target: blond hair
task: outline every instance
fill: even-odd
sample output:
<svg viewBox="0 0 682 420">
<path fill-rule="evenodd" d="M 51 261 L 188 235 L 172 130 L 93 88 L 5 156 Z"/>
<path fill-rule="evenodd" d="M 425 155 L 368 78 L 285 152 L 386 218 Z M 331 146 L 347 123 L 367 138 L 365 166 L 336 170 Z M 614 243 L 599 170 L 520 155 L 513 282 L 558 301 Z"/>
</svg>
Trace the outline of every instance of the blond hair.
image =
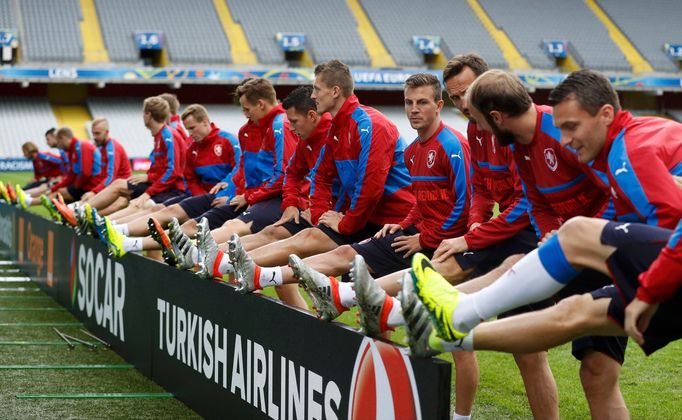
<svg viewBox="0 0 682 420">
<path fill-rule="evenodd" d="M 256 104 L 257 101 L 261 99 L 273 105 L 277 102 L 275 89 L 270 81 L 262 78 L 254 78 L 249 80 L 237 87 L 236 92 L 237 95 L 240 99 L 243 95 L 250 104 Z"/>
<path fill-rule="evenodd" d="M 164 123 L 169 117 L 170 111 L 170 107 L 167 101 L 159 96 L 153 96 L 145 99 L 143 103 L 143 112 L 149 112 L 153 120 L 159 123 Z"/>
<path fill-rule="evenodd" d="M 181 116 L 183 122 L 187 117 L 192 116 L 196 122 L 201 122 L 209 120 L 208 110 L 203 106 L 199 104 L 192 104 L 187 106 Z"/>
</svg>

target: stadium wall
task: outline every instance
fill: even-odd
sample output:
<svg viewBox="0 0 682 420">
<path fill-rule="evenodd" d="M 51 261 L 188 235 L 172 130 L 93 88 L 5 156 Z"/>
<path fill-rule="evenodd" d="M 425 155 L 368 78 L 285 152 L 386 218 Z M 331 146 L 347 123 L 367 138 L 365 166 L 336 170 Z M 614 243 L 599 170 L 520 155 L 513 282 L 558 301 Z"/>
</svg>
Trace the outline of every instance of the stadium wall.
<svg viewBox="0 0 682 420">
<path fill-rule="evenodd" d="M 344 325 L 321 322 L 308 313 L 290 308 L 279 302 L 259 295 L 241 296 L 231 285 L 200 280 L 191 273 L 180 271 L 131 253 L 118 260 L 109 258 L 104 247 L 92 238 L 76 236 L 72 230 L 6 204 L 0 204 L 0 249 L 4 255 L 14 259 L 41 288 L 72 313 L 89 329 L 111 344 L 114 350 L 201 415 L 210 418 L 277 418 L 360 419 L 365 418 L 448 419 L 449 409 L 451 365 L 439 359 L 410 359 L 404 350 L 386 342 L 369 338 Z"/>
</svg>

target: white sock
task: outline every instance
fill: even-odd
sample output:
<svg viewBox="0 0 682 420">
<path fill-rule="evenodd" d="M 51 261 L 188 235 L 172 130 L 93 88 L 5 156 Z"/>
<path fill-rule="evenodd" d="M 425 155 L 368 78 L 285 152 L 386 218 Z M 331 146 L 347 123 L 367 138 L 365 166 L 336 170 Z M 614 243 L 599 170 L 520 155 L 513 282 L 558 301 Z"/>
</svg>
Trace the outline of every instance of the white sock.
<svg viewBox="0 0 682 420">
<path fill-rule="evenodd" d="M 123 241 L 123 248 L 126 252 L 130 252 L 139 251 L 143 250 L 143 243 L 142 238 L 136 237 L 138 238 L 132 238 L 126 237 Z"/>
<path fill-rule="evenodd" d="M 126 223 L 124 224 L 115 224 L 114 227 L 115 229 L 124 235 L 129 235 L 129 233 L 128 224 Z"/>
<path fill-rule="evenodd" d="M 221 274 L 230 274 L 235 272 L 233 264 L 230 261 L 228 253 L 225 253 L 221 251 L 217 251 L 220 252 L 218 253 L 223 255 L 222 258 L 219 263 L 218 270 Z"/>
<path fill-rule="evenodd" d="M 352 283 L 346 282 L 339 282 L 338 284 L 339 296 L 341 303 L 344 307 L 349 308 L 356 306 L 357 304 L 356 296 L 355 291 L 352 287 Z"/>
<path fill-rule="evenodd" d="M 67 206 L 69 209 L 74 210 L 74 205 L 75 207 L 76 202 L 71 202 L 73 203 L 68 203 Z M 29 202 L 31 198 L 29 194 L 26 193 L 26 198 L 27 202 Z"/>
<path fill-rule="evenodd" d="M 482 321 L 523 305 L 532 303 L 550 297 L 563 288 L 565 284 L 554 279 L 545 268 L 540 259 L 538 250 L 534 250 L 518 262 L 491 285 L 469 295 L 460 295 L 460 302 L 453 313 L 453 326 L 458 330 L 464 332 L 471 330 Z"/>
<path fill-rule="evenodd" d="M 283 283 L 282 269 L 278 266 L 279 267 L 261 267 L 260 275 L 258 280 L 261 288 L 276 286 L 284 284 Z"/>
<path fill-rule="evenodd" d="M 474 331 L 472 330 L 469 334 L 462 339 L 455 342 L 441 341 L 442 352 L 468 351 L 474 351 L 473 344 L 473 337 Z"/>
<path fill-rule="evenodd" d="M 471 415 L 461 415 L 454 412 L 453 416 L 453 420 L 469 420 L 471 419 Z"/>
<path fill-rule="evenodd" d="M 399 300 L 395 297 L 391 297 L 392 301 L 393 301 L 393 305 L 388 315 L 387 319 L 387 323 L 388 327 L 394 328 L 405 324 L 405 321 L 402 312 L 401 304 Z"/>
</svg>

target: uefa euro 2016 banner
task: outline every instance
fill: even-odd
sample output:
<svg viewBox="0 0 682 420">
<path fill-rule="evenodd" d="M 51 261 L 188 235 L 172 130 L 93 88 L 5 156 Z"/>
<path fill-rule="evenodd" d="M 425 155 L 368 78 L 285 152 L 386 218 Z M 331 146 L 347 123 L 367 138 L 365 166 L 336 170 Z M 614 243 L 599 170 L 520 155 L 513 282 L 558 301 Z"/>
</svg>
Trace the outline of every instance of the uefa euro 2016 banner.
<svg viewBox="0 0 682 420">
<path fill-rule="evenodd" d="M 314 77 L 312 69 L 282 68 L 256 68 L 250 69 L 206 68 L 197 69 L 187 68 L 131 68 L 122 67 L 105 69 L 70 67 L 0 67 L 0 82 L 67 82 L 96 83 L 100 82 L 113 83 L 173 83 L 236 84 L 248 77 L 262 77 L 281 85 L 298 85 L 311 82 Z M 391 89 L 402 89 L 405 80 L 414 73 L 426 71 L 441 78 L 441 71 L 417 69 L 410 70 L 400 69 L 374 69 L 352 68 L 352 72 L 356 87 L 362 88 Z M 676 75 L 637 76 L 625 74 L 608 75 L 611 82 L 618 90 L 682 90 L 682 78 Z M 532 71 L 516 73 L 527 86 L 535 88 L 553 88 L 565 78 L 566 74 Z"/>
<path fill-rule="evenodd" d="M 269 298 L 257 295 L 240 295 L 230 285 L 202 280 L 194 275 L 136 255 L 129 255 L 117 260 L 109 258 L 104 247 L 92 238 L 76 236 L 72 230 L 16 208 L 0 203 L 0 251 L 10 255 L 51 296 L 70 311 L 91 330 L 113 345 L 114 350 L 201 415 L 209 418 L 336 419 L 398 418 L 411 419 L 449 419 L 451 365 L 439 359 L 410 359 L 403 349 L 387 342 L 369 338 L 344 325 L 326 323 L 305 312 L 296 310 Z"/>
</svg>

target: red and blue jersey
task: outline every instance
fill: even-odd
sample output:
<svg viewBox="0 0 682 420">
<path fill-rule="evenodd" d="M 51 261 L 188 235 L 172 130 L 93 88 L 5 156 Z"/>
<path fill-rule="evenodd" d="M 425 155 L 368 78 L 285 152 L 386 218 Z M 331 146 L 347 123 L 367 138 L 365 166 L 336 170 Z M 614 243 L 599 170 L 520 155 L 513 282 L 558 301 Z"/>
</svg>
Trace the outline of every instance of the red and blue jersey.
<svg viewBox="0 0 682 420">
<path fill-rule="evenodd" d="M 436 249 L 442 240 L 463 235 L 467 230 L 471 198 L 471 159 L 469 145 L 464 135 L 441 122 L 437 131 L 429 138 L 425 140 L 417 139 L 406 148 L 404 154 L 405 163 L 411 177 L 412 189 L 416 202 L 409 214 L 400 224 L 404 228 L 414 224 L 420 232 L 419 241 L 423 249 Z"/>
<path fill-rule="evenodd" d="M 38 152 L 32 162 L 34 170 L 34 177 L 37 181 L 42 178 L 52 178 L 62 175 L 62 167 L 63 163 L 62 158 L 51 153 L 47 152 Z"/>
<path fill-rule="evenodd" d="M 314 178 L 318 163 L 321 151 L 325 145 L 329 129 L 331 125 L 331 115 L 328 113 L 323 113 L 315 129 L 306 140 L 299 140 L 295 150 L 287 166 L 284 182 L 283 189 L 282 209 L 292 206 L 304 210 L 309 208 L 309 201 L 310 179 Z"/>
<path fill-rule="evenodd" d="M 234 135 L 220 129 L 211 122 L 211 132 L 201 141 L 192 143 L 187 151 L 187 157 L 185 169 L 185 176 L 190 192 L 194 195 L 207 194 L 218 182 L 225 182 L 229 185 L 220 192 L 225 191 L 224 195 L 234 196 L 236 187 L 232 179 L 239 167 L 239 162 L 241 151 L 238 140 Z"/>
<path fill-rule="evenodd" d="M 534 137 L 529 144 L 514 143 L 511 147 L 528 202 L 531 221 L 539 238 L 559 227 L 564 221 L 579 215 L 591 217 L 611 219 L 614 215 L 613 206 L 609 199 L 608 187 L 591 167 L 579 161 L 574 151 L 560 145 L 560 132 L 554 125 L 551 107 L 535 105 L 537 117 Z"/>
<path fill-rule="evenodd" d="M 256 188 L 261 185 L 264 179 L 265 175 L 260 173 L 258 166 L 258 153 L 262 144 L 259 127 L 250 120 L 246 120 L 248 121 L 239 129 L 238 136 L 241 152 L 241 157 L 238 171 L 233 178 L 236 188 L 236 195 L 245 194 L 246 191 Z"/>
<path fill-rule="evenodd" d="M 190 146 L 192 141 L 187 134 L 182 124 L 180 115 L 175 114 L 170 117 L 168 125 L 172 128 L 179 132 L 182 138 L 184 145 L 185 150 Z"/>
<path fill-rule="evenodd" d="M 244 196 L 249 205 L 281 195 L 286 166 L 296 147 L 298 139 L 296 135 L 291 132 L 284 110 L 281 105 L 277 105 L 264 117 L 258 123 L 262 143 L 257 158 L 256 164 L 259 172 L 263 177 L 263 181 L 257 188 L 245 191 Z M 249 169 L 245 166 L 245 171 Z"/>
<path fill-rule="evenodd" d="M 528 202 L 523 192 L 521 182 L 511 150 L 498 144 L 496 138 L 490 133 L 481 129 L 473 122 L 469 122 L 467 134 L 471 151 L 471 157 L 473 172 L 473 196 L 468 226 L 479 222 L 479 227 L 465 233 L 464 238 L 470 250 L 478 250 L 489 247 L 513 236 L 530 225 L 530 220 L 528 214 Z M 495 202 L 499 204 L 500 214 L 495 218 L 491 219 Z"/>
<path fill-rule="evenodd" d="M 666 246 L 659 255 L 646 272 L 640 274 L 639 279 L 640 286 L 637 291 L 636 297 L 645 302 L 652 304 L 671 298 L 678 290 L 682 284 L 682 239 L 682 218 L 678 223 L 669 240 Z"/>
<path fill-rule="evenodd" d="M 99 150 L 102 158 L 102 165 L 105 175 L 103 181 L 91 190 L 94 192 L 98 192 L 102 190 L 112 182 L 117 179 L 128 179 L 132 174 L 130 163 L 126 152 L 122 145 L 117 140 L 109 138 L 103 145 L 99 146 Z"/>
<path fill-rule="evenodd" d="M 50 191 L 54 192 L 69 185 L 82 190 L 90 191 L 101 182 L 105 175 L 102 170 L 101 155 L 96 146 L 89 142 L 72 138 L 69 148 L 67 152 L 70 164 L 69 174 L 57 184 L 52 187 Z"/>
<path fill-rule="evenodd" d="M 624 221 L 639 222 L 671 229 L 675 227 L 682 214 L 682 191 L 673 180 L 672 175 L 682 176 L 682 124 L 655 117 L 643 117 L 633 118 L 629 112 L 619 111 L 609 129 L 605 145 L 601 153 L 595 160 L 593 166 L 601 168 L 607 173 L 618 219 Z"/>
<path fill-rule="evenodd" d="M 338 226 L 339 233 L 349 235 L 361 230 L 368 222 L 379 225 L 390 223 L 400 223 L 410 211 L 415 203 L 415 199 L 411 192 L 410 176 L 405 166 L 404 155 L 405 143 L 394 124 L 375 109 L 361 105 L 356 96 L 352 95 L 344 103 L 333 119 L 329 137 L 314 179 L 314 191 L 311 196 L 311 214 L 313 223 L 317 223 L 320 216 L 327 211 L 333 209 L 344 214 Z M 332 186 L 337 176 L 340 182 L 339 199 L 333 204 Z"/>
<path fill-rule="evenodd" d="M 61 149 L 58 149 L 62 162 L 60 166 L 60 171 L 63 176 L 67 176 L 70 170 L 70 167 L 69 160 L 67 152 Z"/>
<path fill-rule="evenodd" d="M 149 186 L 145 192 L 150 196 L 174 189 L 185 191 L 185 181 L 183 176 L 186 151 L 184 147 L 184 143 L 180 133 L 176 130 L 164 124 L 161 128 L 154 136 L 154 148 L 151 155 L 151 165 L 147 173 Z"/>
</svg>

